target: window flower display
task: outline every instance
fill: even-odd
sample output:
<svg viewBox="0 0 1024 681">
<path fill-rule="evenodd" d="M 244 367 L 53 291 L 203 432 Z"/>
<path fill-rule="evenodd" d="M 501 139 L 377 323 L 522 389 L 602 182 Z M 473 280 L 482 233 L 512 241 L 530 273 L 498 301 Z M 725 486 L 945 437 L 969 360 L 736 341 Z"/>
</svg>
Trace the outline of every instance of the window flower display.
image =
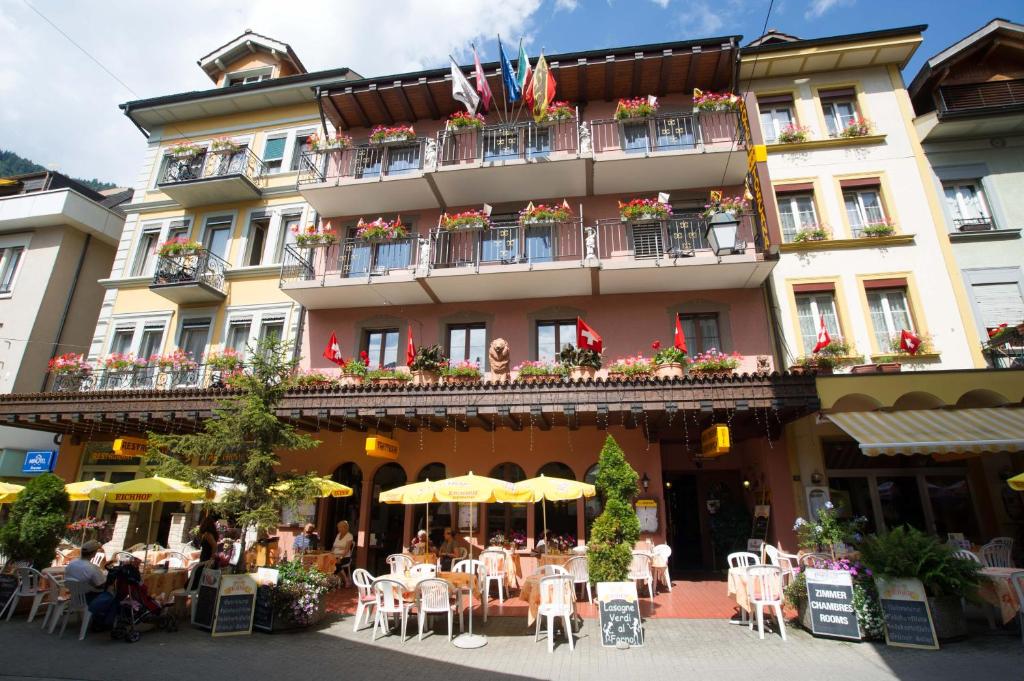
<svg viewBox="0 0 1024 681">
<path fill-rule="evenodd" d="M 161 371 L 172 372 L 193 371 L 198 368 L 198 363 L 192 358 L 191 354 L 179 348 L 168 354 L 162 355 L 153 355 L 149 360 L 151 364 L 158 367 Z"/>
<path fill-rule="evenodd" d="M 446 130 L 477 129 L 482 128 L 485 124 L 485 119 L 483 115 L 479 114 L 471 114 L 465 111 L 459 111 L 452 114 L 448 119 L 446 123 Z"/>
<path fill-rule="evenodd" d="M 408 231 L 401 221 L 401 217 L 397 217 L 394 221 L 388 221 L 379 217 L 371 222 L 365 222 L 361 219 L 357 225 L 356 237 L 362 239 L 369 241 L 384 241 L 404 238 L 408 237 Z"/>
<path fill-rule="evenodd" d="M 860 229 L 860 236 L 867 238 L 876 238 L 888 236 L 895 234 L 896 228 L 895 222 L 889 218 L 885 220 L 869 223 Z"/>
<path fill-rule="evenodd" d="M 810 136 L 810 129 L 806 126 L 790 123 L 783 128 L 778 134 L 776 138 L 776 143 L 783 144 L 801 143 L 807 141 Z"/>
<path fill-rule="evenodd" d="M 112 353 L 103 360 L 104 367 L 109 371 L 128 371 L 136 369 L 147 367 L 147 360 L 143 358 L 136 358 L 133 353 Z"/>
<path fill-rule="evenodd" d="M 706 112 L 711 111 L 735 111 L 739 110 L 740 104 L 740 98 L 732 92 L 724 92 L 720 93 L 708 92 L 704 92 L 695 88 L 693 95 L 694 110 Z"/>
<path fill-rule="evenodd" d="M 308 138 L 308 143 L 312 151 L 322 151 L 338 149 L 345 149 L 352 146 L 352 137 L 339 131 L 332 137 L 322 137 L 317 133 L 312 133 Z"/>
<path fill-rule="evenodd" d="M 186 237 L 175 237 L 169 239 L 159 246 L 156 254 L 162 257 L 175 257 L 187 255 L 192 255 L 201 251 L 203 247 L 201 243 Z"/>
<path fill-rule="evenodd" d="M 527 360 L 513 367 L 513 371 L 517 373 L 517 380 L 521 382 L 535 382 L 547 379 L 554 379 L 559 378 L 567 374 L 570 369 L 560 364 L 554 364 L 538 361 L 531 361 Z"/>
<path fill-rule="evenodd" d="M 668 219 L 672 213 L 672 209 L 669 204 L 660 202 L 655 199 L 633 199 L 626 203 L 618 202 L 621 221 L 626 222 L 648 220 L 657 220 Z"/>
<path fill-rule="evenodd" d="M 838 133 L 838 137 L 843 138 L 854 138 L 867 136 L 872 134 L 872 123 L 859 115 L 855 120 L 851 122 L 842 130 Z"/>
<path fill-rule="evenodd" d="M 318 226 L 312 224 L 302 228 L 297 225 L 292 226 L 292 232 L 295 236 L 296 245 L 302 248 L 312 248 L 322 246 L 330 246 L 337 243 L 337 233 L 331 228 L 322 225 Z"/>
<path fill-rule="evenodd" d="M 575 109 L 566 101 L 556 101 L 549 104 L 545 116 L 545 121 L 561 121 L 570 120 L 574 118 L 576 114 Z"/>
<path fill-rule="evenodd" d="M 50 373 L 61 374 L 80 374 L 89 373 L 93 367 L 86 361 L 84 354 L 66 353 L 51 359 L 48 364 L 48 369 Z"/>
<path fill-rule="evenodd" d="M 689 362 L 689 359 L 686 352 L 672 345 L 662 347 L 661 341 L 656 340 L 650 345 L 655 352 L 652 362 L 656 378 L 678 378 L 682 377 Z"/>
<path fill-rule="evenodd" d="M 462 231 L 483 229 L 491 226 L 489 217 L 481 210 L 469 210 L 450 214 L 446 213 L 442 214 L 440 222 L 440 226 L 447 231 Z"/>
<path fill-rule="evenodd" d="M 793 235 L 792 242 L 797 243 L 802 243 L 827 240 L 831 237 L 827 225 L 815 225 L 801 228 Z"/>
<path fill-rule="evenodd" d="M 617 105 L 614 116 L 616 120 L 624 120 L 649 117 L 655 114 L 660 106 L 656 97 L 650 96 L 645 97 L 629 98 L 619 99 Z"/>
<path fill-rule="evenodd" d="M 364 375 L 364 379 L 376 385 L 395 387 L 406 383 L 412 380 L 411 374 L 395 369 L 376 369 L 367 371 Z"/>
<path fill-rule="evenodd" d="M 849 358 L 851 351 L 850 345 L 841 337 L 836 337 L 831 339 L 830 343 L 819 351 L 799 359 L 798 362 L 803 368 L 816 370 L 820 373 L 831 373 L 833 369 L 841 367 L 852 362 Z"/>
<path fill-rule="evenodd" d="M 172 156 L 184 158 L 191 158 L 205 151 L 203 147 L 189 142 L 182 142 L 169 147 L 167 151 Z"/>
<path fill-rule="evenodd" d="M 519 216 L 519 220 L 520 224 L 552 223 L 562 223 L 571 219 L 572 214 L 567 202 L 560 205 L 539 204 L 535 205 L 531 202 L 527 207 L 520 211 Z"/>
<path fill-rule="evenodd" d="M 740 354 L 735 352 L 728 354 L 719 351 L 715 348 L 711 348 L 705 352 L 699 353 L 692 358 L 690 368 L 691 372 L 703 374 L 714 374 L 731 373 L 738 368 L 743 358 Z"/>
<path fill-rule="evenodd" d="M 618 380 L 644 378 L 649 376 L 652 371 L 651 361 L 638 353 L 637 355 L 618 359 L 608 366 L 609 378 Z"/>
<path fill-rule="evenodd" d="M 241 354 L 232 348 L 226 348 L 221 352 L 212 352 L 207 355 L 205 363 L 213 369 L 225 371 L 233 371 L 241 368 L 243 364 L 243 359 Z"/>
<path fill-rule="evenodd" d="M 723 197 L 719 203 L 715 204 L 709 203 L 705 205 L 704 217 L 711 218 L 716 212 L 721 211 L 735 215 L 744 212 L 749 209 L 750 204 L 747 199 L 741 196 Z"/>
<path fill-rule="evenodd" d="M 450 363 L 446 366 L 441 368 L 440 372 L 446 383 L 470 383 L 479 381 L 481 378 L 481 373 L 479 363 L 469 360 L 465 360 L 458 362 Z"/>
<path fill-rule="evenodd" d="M 333 387 L 338 385 L 337 379 L 328 375 L 321 371 L 311 370 L 305 371 L 297 371 L 291 376 L 291 384 L 300 387 Z"/>
<path fill-rule="evenodd" d="M 369 141 L 374 144 L 381 144 L 391 142 L 407 141 L 415 138 L 415 133 L 414 128 L 410 125 L 387 126 L 379 125 L 372 129 Z"/>
<path fill-rule="evenodd" d="M 230 152 L 234 152 L 241 149 L 242 145 L 228 137 L 220 137 L 215 139 L 211 143 L 211 149 L 215 151 Z"/>
</svg>

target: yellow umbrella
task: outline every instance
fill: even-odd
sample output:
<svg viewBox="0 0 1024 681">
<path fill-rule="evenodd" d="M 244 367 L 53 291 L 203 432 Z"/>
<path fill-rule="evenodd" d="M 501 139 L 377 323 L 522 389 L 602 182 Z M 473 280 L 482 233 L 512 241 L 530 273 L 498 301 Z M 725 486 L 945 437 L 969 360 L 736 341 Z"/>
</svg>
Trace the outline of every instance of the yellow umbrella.
<svg viewBox="0 0 1024 681">
<path fill-rule="evenodd" d="M 0 482 L 0 504 L 8 503 L 12 503 L 24 488 L 23 486 L 9 483 Z"/>
<path fill-rule="evenodd" d="M 576 500 L 582 497 L 589 498 L 595 496 L 596 490 L 595 486 L 584 482 L 541 475 L 541 476 L 521 481 L 515 484 L 516 493 L 528 493 L 530 502 L 541 501 L 543 515 L 545 548 L 547 549 L 546 500 L 555 501 L 563 501 Z"/>
<path fill-rule="evenodd" d="M 436 501 L 435 494 L 435 483 L 428 480 L 409 484 L 379 493 L 379 501 L 386 504 L 401 504 L 405 505 L 424 504 L 426 508 L 426 530 L 429 545 L 429 503 Z"/>
<path fill-rule="evenodd" d="M 319 489 L 318 498 L 334 497 L 338 498 L 352 496 L 353 492 L 352 488 L 324 477 L 314 477 L 313 481 Z M 278 492 L 284 492 L 288 490 L 291 484 L 289 480 L 272 486 L 271 489 Z"/>
<path fill-rule="evenodd" d="M 65 491 L 69 494 L 69 499 L 72 503 L 85 501 L 87 503 L 85 516 L 88 517 L 88 511 L 92 500 L 89 495 L 94 489 L 102 489 L 110 486 L 112 484 L 94 479 L 65 484 Z M 84 543 L 84 539 L 86 531 L 83 526 L 81 542 Z"/>
<path fill-rule="evenodd" d="M 1020 491 L 1024 491 L 1024 473 L 1022 473 L 1008 479 L 1007 483 L 1013 490 Z"/>
</svg>

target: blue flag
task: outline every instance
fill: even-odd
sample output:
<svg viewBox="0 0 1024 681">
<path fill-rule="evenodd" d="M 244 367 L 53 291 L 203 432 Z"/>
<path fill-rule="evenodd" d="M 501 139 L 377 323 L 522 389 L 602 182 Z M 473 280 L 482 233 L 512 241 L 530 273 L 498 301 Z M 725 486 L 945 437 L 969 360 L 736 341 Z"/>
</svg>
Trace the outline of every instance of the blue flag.
<svg viewBox="0 0 1024 681">
<path fill-rule="evenodd" d="M 508 58 L 504 52 L 502 44 L 499 37 L 499 57 L 503 84 L 510 102 L 514 102 L 518 101 L 521 95 L 521 89 L 515 73 Z"/>
</svg>

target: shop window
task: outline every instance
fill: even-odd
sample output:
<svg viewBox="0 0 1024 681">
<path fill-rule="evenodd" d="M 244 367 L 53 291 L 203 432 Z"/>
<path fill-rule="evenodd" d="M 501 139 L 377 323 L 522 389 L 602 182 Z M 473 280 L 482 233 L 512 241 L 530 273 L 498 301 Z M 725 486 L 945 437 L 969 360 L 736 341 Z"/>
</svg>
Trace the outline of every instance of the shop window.
<svg viewBox="0 0 1024 681">
<path fill-rule="evenodd" d="M 688 352 L 691 356 L 708 350 L 712 348 L 722 350 L 718 313 L 702 313 L 700 314 L 683 314 L 679 317 L 684 334 L 686 338 Z"/>
<path fill-rule="evenodd" d="M 555 362 L 559 352 L 566 345 L 576 346 L 576 320 L 557 320 L 555 321 L 543 321 L 537 322 L 536 330 L 537 352 L 537 360 L 543 362 Z"/>
<path fill-rule="evenodd" d="M 333 538 L 337 538 L 337 524 L 344 519 L 349 525 L 349 530 L 355 540 L 359 537 L 359 515 L 361 498 L 363 487 L 363 474 L 359 466 L 352 461 L 341 465 L 336 469 L 331 477 L 334 481 L 346 485 L 354 491 L 350 497 L 333 497 L 325 500 L 327 527 L 327 539 L 332 542 L 326 546 L 329 550 L 333 545 Z M 359 546 L 359 542 L 355 541 L 353 548 L 353 559 L 363 549 Z"/>
<path fill-rule="evenodd" d="M 954 230 L 960 232 L 985 231 L 995 228 L 982 190 L 980 181 L 957 181 L 943 183 L 943 187 L 947 205 L 953 220 Z"/>
<path fill-rule="evenodd" d="M 834 292 L 821 292 L 796 294 L 796 306 L 803 350 L 805 354 L 810 354 L 816 344 L 821 319 L 824 318 L 826 328 L 833 339 L 838 339 L 843 336 L 839 325 Z"/>
<path fill-rule="evenodd" d="M 486 326 L 484 322 L 467 324 L 450 324 L 447 331 L 448 345 L 448 356 L 452 362 L 469 361 L 478 363 L 481 369 L 485 369 L 486 357 Z"/>
<path fill-rule="evenodd" d="M 827 130 L 830 137 L 837 137 L 850 125 L 856 122 L 859 116 L 856 103 L 856 94 L 853 88 L 844 88 L 835 90 L 823 91 L 819 93 Z"/>
<path fill-rule="evenodd" d="M 370 369 L 387 368 L 397 367 L 398 357 L 399 329 L 374 329 L 364 331 L 362 349 L 368 356 L 368 365 Z"/>
<path fill-rule="evenodd" d="M 909 310 L 906 289 L 902 288 L 867 290 L 867 300 L 873 329 L 878 349 L 883 352 L 888 352 L 893 339 L 899 336 L 904 329 L 913 331 L 914 327 Z"/>
<path fill-rule="evenodd" d="M 812 193 L 784 193 L 776 195 L 779 208 L 783 238 L 784 242 L 791 243 L 801 231 L 812 230 L 818 228 L 818 221 Z"/>
<path fill-rule="evenodd" d="M 963 476 L 930 475 L 925 477 L 925 482 L 934 520 L 936 534 L 940 537 L 944 537 L 951 533 L 960 533 L 967 537 L 978 537 L 978 530 L 968 480 Z"/>
</svg>

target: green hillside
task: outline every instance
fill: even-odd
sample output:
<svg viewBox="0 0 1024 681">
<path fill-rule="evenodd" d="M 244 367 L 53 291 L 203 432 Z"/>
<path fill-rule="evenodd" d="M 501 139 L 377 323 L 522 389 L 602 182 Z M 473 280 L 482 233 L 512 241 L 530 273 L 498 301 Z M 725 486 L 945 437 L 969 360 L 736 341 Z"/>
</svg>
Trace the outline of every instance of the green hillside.
<svg viewBox="0 0 1024 681">
<path fill-rule="evenodd" d="M 45 168 L 13 152 L 0 149 L 0 177 L 4 177 L 43 170 Z M 97 191 L 114 188 L 115 184 L 95 179 L 71 178 Z"/>
</svg>

